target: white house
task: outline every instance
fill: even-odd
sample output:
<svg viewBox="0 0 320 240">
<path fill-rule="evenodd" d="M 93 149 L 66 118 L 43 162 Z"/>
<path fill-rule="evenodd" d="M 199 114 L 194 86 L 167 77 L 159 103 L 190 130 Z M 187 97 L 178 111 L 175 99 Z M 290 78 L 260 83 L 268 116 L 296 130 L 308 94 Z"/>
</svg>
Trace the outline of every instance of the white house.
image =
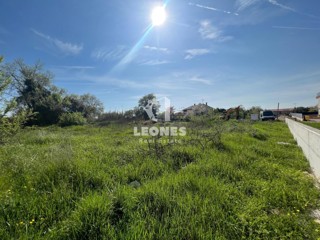
<svg viewBox="0 0 320 240">
<path fill-rule="evenodd" d="M 194 104 L 194 105 L 184 109 L 182 111 L 184 115 L 184 116 L 188 116 L 197 115 L 208 114 L 210 110 L 211 111 L 214 109 L 206 104 L 208 103 L 202 104 L 204 103 L 200 103 L 198 104 Z"/>
</svg>

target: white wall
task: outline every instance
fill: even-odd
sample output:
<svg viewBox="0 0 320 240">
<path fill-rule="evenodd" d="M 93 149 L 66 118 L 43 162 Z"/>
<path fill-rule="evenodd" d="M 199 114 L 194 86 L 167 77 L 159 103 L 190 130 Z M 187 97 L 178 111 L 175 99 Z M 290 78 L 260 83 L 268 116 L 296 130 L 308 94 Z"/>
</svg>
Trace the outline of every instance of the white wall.
<svg viewBox="0 0 320 240">
<path fill-rule="evenodd" d="M 286 122 L 292 134 L 296 140 L 298 144 L 302 149 L 306 157 L 309 161 L 311 167 L 318 180 L 320 180 L 320 130 L 307 126 L 301 123 L 295 121 L 288 118 L 286 118 Z"/>
</svg>

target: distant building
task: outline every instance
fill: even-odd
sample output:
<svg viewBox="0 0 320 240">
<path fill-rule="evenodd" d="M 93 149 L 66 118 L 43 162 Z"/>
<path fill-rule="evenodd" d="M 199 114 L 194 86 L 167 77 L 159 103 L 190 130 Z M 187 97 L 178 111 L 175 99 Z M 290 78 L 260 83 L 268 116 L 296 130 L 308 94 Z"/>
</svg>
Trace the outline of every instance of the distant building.
<svg viewBox="0 0 320 240">
<path fill-rule="evenodd" d="M 288 115 L 294 111 L 294 109 L 292 108 L 285 108 L 283 109 L 271 109 L 271 110 L 274 114 L 274 115 L 278 116 L 283 115 Z"/>
<path fill-rule="evenodd" d="M 319 92 L 316 97 L 319 101 L 318 106 L 318 114 L 320 117 L 320 92 Z"/>
<path fill-rule="evenodd" d="M 213 108 L 209 106 L 208 105 L 207 103 L 203 104 L 204 103 L 198 103 L 200 104 L 195 104 L 184 109 L 182 111 L 184 115 L 185 116 L 200 115 L 207 114 L 211 111 L 213 111 Z"/>
</svg>

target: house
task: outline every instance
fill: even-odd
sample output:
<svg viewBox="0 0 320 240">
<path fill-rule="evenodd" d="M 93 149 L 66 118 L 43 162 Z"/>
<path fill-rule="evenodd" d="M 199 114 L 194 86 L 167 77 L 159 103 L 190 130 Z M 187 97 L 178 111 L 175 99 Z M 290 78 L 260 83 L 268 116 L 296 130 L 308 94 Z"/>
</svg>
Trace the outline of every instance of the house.
<svg viewBox="0 0 320 240">
<path fill-rule="evenodd" d="M 274 114 L 274 115 L 278 116 L 283 115 L 288 115 L 293 112 L 294 112 L 294 108 L 285 108 L 283 109 L 271 109 L 271 110 Z"/>
<path fill-rule="evenodd" d="M 209 106 L 208 105 L 207 103 L 203 104 L 204 103 L 198 103 L 200 104 L 195 104 L 184 109 L 182 111 L 185 117 L 187 116 L 200 115 L 207 114 L 211 111 L 213 111 L 213 108 Z"/>
<path fill-rule="evenodd" d="M 316 97 L 318 100 L 319 101 L 318 106 L 318 114 L 320 117 L 320 92 L 319 92 Z"/>
</svg>

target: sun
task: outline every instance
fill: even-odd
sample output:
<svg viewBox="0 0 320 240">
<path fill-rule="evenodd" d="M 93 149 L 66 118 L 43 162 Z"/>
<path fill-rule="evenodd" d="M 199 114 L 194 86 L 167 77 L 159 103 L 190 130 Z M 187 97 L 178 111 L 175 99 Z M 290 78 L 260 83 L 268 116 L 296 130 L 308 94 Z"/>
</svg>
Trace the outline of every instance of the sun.
<svg viewBox="0 0 320 240">
<path fill-rule="evenodd" d="M 159 26 L 163 24 L 165 22 L 166 18 L 166 13 L 165 8 L 161 6 L 159 6 L 155 7 L 152 11 L 151 18 L 153 26 Z"/>
</svg>

